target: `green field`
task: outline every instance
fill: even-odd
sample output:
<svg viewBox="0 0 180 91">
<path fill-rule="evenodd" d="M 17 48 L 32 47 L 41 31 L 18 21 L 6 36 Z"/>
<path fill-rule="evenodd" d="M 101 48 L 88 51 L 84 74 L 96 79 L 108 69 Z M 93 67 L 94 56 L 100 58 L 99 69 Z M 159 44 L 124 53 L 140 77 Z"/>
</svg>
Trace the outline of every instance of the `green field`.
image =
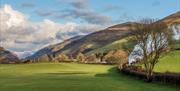
<svg viewBox="0 0 180 91">
<path fill-rule="evenodd" d="M 155 71 L 158 72 L 176 72 L 180 73 L 180 51 L 174 51 L 172 52 L 167 54 L 163 57 L 162 57 L 155 67 Z"/>
<path fill-rule="evenodd" d="M 131 77 L 124 75 L 118 73 L 115 67 L 116 66 L 100 65 L 79 64 L 71 63 L 38 63 L 36 64 L 20 64 L 14 65 L 16 64 L 8 65 L 0 65 L 0 91 L 179 91 L 180 87 L 178 87 L 171 85 L 165 85 L 157 83 L 147 83 L 141 80 Z"/>
</svg>

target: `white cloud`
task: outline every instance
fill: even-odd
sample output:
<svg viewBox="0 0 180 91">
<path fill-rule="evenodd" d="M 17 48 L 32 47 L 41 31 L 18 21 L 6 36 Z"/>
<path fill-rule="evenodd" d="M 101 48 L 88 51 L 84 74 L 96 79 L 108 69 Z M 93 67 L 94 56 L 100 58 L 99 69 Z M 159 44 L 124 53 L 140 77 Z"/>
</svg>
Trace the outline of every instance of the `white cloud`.
<svg viewBox="0 0 180 91">
<path fill-rule="evenodd" d="M 20 57 L 29 55 L 33 52 L 47 45 L 56 43 L 77 35 L 87 34 L 101 29 L 105 27 L 105 26 L 93 24 L 79 24 L 70 22 L 65 24 L 63 24 L 57 23 L 47 19 L 42 20 L 44 21 L 38 22 L 33 22 L 29 21 L 25 14 L 13 9 L 10 5 L 3 5 L 5 6 L 0 9 L 0 39 L 1 43 L 0 46 L 2 46 L 8 49 L 17 53 Z"/>
<path fill-rule="evenodd" d="M 174 33 L 174 37 L 176 40 L 180 39 L 180 25 L 174 25 L 176 26 L 172 26 L 173 31 Z"/>
</svg>

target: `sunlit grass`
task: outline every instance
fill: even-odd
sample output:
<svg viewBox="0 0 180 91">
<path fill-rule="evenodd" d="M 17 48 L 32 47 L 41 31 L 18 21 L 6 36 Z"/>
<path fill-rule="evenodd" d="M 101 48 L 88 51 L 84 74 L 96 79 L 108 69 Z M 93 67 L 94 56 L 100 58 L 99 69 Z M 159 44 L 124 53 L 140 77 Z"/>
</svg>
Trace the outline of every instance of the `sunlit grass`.
<svg viewBox="0 0 180 91">
<path fill-rule="evenodd" d="M 158 72 L 168 72 L 166 71 L 173 72 L 179 72 L 180 74 L 180 51 L 174 51 L 166 55 L 162 58 L 161 58 L 155 67 L 155 71 Z"/>
<path fill-rule="evenodd" d="M 87 64 L 63 63 L 38 63 L 36 64 L 20 64 L 14 65 L 16 64 L 8 65 L 0 65 L 0 91 L 178 91 L 179 88 L 175 86 L 161 85 L 163 84 L 153 83 L 147 83 L 142 80 L 137 79 L 123 75 L 118 73 L 115 66 L 103 65 L 91 65 Z"/>
</svg>

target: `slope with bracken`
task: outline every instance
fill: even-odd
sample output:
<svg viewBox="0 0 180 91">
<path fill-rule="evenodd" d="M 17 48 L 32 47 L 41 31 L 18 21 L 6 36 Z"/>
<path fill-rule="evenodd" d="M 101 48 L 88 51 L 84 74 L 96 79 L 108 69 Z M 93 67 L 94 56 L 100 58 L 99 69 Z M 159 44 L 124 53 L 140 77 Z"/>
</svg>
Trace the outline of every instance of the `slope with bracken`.
<svg viewBox="0 0 180 91">
<path fill-rule="evenodd" d="M 84 36 L 75 36 L 75 37 L 68 39 L 60 43 L 54 45 L 50 45 L 46 47 L 41 49 L 34 54 L 26 58 L 27 59 L 38 59 L 45 56 L 46 55 L 53 55 L 58 51 L 61 49 L 62 49 L 67 45 L 73 41 L 78 40 Z"/>
<path fill-rule="evenodd" d="M 56 51 L 45 52 L 41 50 L 46 50 L 47 50 L 47 47 L 43 49 L 42 49 L 33 55 L 37 57 L 35 58 L 41 57 L 37 54 L 44 54 L 57 55 L 63 53 L 68 55 L 71 56 L 75 57 L 78 53 L 90 54 L 96 52 L 98 52 L 98 50 L 107 50 L 102 48 L 109 48 L 112 50 L 114 49 L 112 48 L 110 48 L 112 44 L 113 45 L 112 47 L 116 46 L 120 46 L 121 44 L 122 43 L 117 43 L 118 41 L 122 42 L 121 40 L 123 39 L 123 43 L 125 39 L 126 38 L 130 36 L 133 28 L 132 27 L 131 25 L 134 24 L 138 24 L 134 22 L 126 22 L 128 23 L 119 24 L 112 26 L 100 31 L 92 33 L 83 37 L 70 41 L 61 47 L 56 47 L 60 45 L 59 44 L 53 45 L 49 47 L 48 48 L 48 49 L 50 48 L 54 50 L 55 49 Z M 178 25 L 179 27 L 180 21 L 180 12 L 178 12 L 176 13 L 171 15 L 167 17 L 156 22 L 154 23 L 163 22 L 169 27 L 174 25 Z M 32 56 L 31 56 L 32 58 L 34 57 Z"/>
</svg>

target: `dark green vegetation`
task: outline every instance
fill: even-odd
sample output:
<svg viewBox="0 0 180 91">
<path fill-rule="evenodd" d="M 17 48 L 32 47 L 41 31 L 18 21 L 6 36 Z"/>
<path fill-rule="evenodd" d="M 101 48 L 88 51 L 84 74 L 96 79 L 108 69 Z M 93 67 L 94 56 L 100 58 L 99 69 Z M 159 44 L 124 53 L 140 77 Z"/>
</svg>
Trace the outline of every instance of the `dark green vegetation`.
<svg viewBox="0 0 180 91">
<path fill-rule="evenodd" d="M 141 80 L 137 79 L 124 75 L 118 73 L 115 67 L 116 66 L 100 65 L 76 64 L 74 63 L 66 64 L 68 63 L 38 63 L 36 64 L 18 64 L 0 65 L 0 91 L 179 91 L 180 87 L 169 85 L 164 85 L 156 83 L 147 83 Z"/>
</svg>

